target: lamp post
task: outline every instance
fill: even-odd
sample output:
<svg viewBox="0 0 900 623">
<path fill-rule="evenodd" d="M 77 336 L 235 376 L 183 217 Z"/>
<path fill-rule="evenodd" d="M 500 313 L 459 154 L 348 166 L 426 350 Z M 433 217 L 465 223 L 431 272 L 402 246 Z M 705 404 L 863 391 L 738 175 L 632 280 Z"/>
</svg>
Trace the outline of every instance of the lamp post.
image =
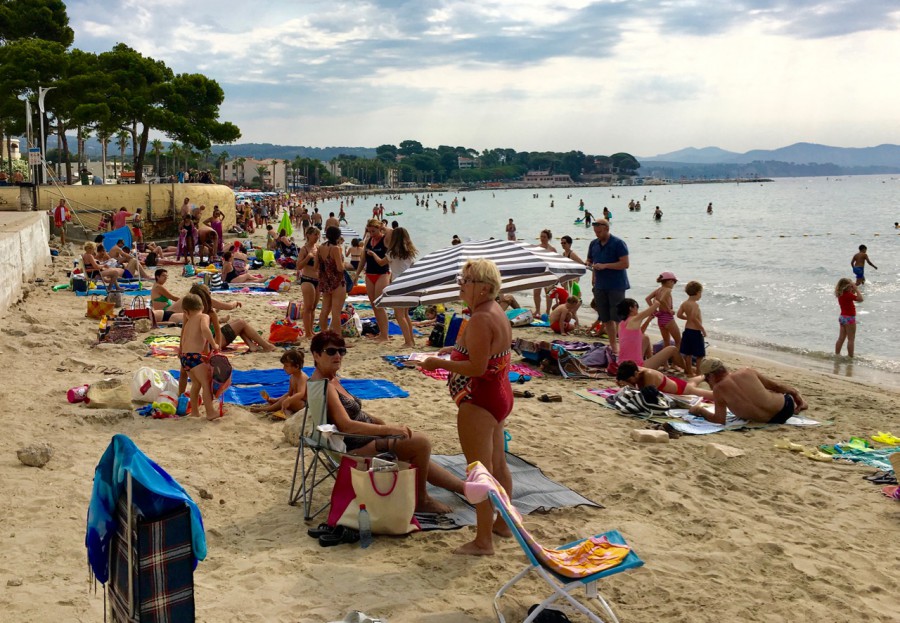
<svg viewBox="0 0 900 623">
<path fill-rule="evenodd" d="M 44 106 L 44 102 L 46 94 L 56 87 L 49 87 L 45 88 L 39 86 L 38 91 L 38 103 L 40 115 L 41 146 L 40 144 L 42 164 L 45 158 L 46 146 L 44 124 L 44 115 L 45 111 Z M 44 183 L 45 176 L 44 167 L 41 165 L 40 172 L 41 183 Z"/>
</svg>

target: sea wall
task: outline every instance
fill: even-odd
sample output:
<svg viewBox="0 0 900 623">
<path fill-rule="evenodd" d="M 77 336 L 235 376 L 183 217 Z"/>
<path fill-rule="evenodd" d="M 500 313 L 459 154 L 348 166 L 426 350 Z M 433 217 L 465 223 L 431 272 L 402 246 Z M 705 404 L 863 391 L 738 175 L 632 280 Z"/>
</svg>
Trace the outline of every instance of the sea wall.
<svg viewBox="0 0 900 623">
<path fill-rule="evenodd" d="M 48 243 L 49 237 L 49 217 L 43 212 L 15 212 L 5 211 L 0 213 L 0 316 L 21 299 L 24 290 L 23 283 L 37 276 L 38 272 L 51 261 Z"/>
</svg>

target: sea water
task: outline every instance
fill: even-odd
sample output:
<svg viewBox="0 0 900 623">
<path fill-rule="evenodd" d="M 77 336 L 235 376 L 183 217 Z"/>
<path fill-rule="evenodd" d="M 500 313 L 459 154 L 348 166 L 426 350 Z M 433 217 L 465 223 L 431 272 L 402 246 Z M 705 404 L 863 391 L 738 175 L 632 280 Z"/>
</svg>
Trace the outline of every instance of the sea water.
<svg viewBox="0 0 900 623">
<path fill-rule="evenodd" d="M 376 200 L 384 203 L 385 211 L 404 214 L 384 217 L 407 228 L 421 254 L 448 246 L 454 233 L 464 239 L 506 238 L 505 225 L 510 217 L 516 222 L 518 238 L 537 243 L 540 230 L 550 228 L 557 251 L 560 236 L 568 234 L 574 239 L 573 250 L 584 259 L 594 230 L 573 222 L 580 217 L 579 200 L 598 218 L 605 206 L 612 211 L 611 232 L 629 244 L 629 296 L 644 306 L 644 299 L 657 285 L 655 279 L 662 271 L 673 271 L 679 279 L 673 297 L 676 308 L 686 297 L 682 287 L 692 279 L 704 284 L 701 308 L 711 347 L 741 346 L 764 350 L 770 358 L 831 371 L 854 376 L 853 367 L 834 358 L 834 343 L 838 334 L 838 305 L 833 291 L 840 277 L 853 277 L 849 260 L 862 244 L 867 245 L 870 257 L 879 270 L 866 266 L 865 302 L 857 304 L 856 377 L 862 367 L 900 375 L 900 341 L 892 313 L 900 301 L 900 234 L 893 223 L 900 220 L 900 176 L 853 176 L 834 178 L 779 178 L 771 182 L 496 190 L 432 193 L 428 207 L 416 206 L 413 194 L 396 199 L 360 198 L 347 210 L 351 225 L 361 230 Z M 583 276 L 580 286 L 590 303 L 590 276 Z M 641 201 L 641 211 L 629 211 L 627 204 L 630 200 Z M 660 222 L 652 218 L 656 205 L 664 212 Z M 449 208 L 454 196 L 460 201 L 454 214 Z M 524 293 L 523 302 L 532 306 L 530 293 Z M 323 206 L 327 214 L 334 205 L 331 201 Z M 447 201 L 447 214 L 438 204 Z M 714 213 L 706 214 L 711 201 Z"/>
</svg>

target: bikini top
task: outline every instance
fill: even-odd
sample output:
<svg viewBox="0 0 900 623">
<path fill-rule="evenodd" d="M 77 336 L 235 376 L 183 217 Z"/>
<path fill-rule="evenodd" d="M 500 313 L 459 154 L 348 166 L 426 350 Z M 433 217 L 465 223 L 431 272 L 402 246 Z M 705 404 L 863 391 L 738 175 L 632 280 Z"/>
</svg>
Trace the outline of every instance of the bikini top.
<svg viewBox="0 0 900 623">
<path fill-rule="evenodd" d="M 362 410 L 362 404 L 361 400 L 354 396 L 338 391 L 338 395 L 341 402 L 350 419 L 360 422 L 371 423 L 372 421 L 370 417 Z"/>
</svg>

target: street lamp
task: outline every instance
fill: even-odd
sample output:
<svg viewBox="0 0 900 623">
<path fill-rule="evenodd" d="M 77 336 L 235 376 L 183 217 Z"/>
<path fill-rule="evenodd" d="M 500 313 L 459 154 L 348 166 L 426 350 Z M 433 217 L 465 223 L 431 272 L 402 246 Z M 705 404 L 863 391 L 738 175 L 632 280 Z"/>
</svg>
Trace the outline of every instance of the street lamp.
<svg viewBox="0 0 900 623">
<path fill-rule="evenodd" d="M 46 94 L 56 87 L 49 87 L 45 88 L 39 86 L 38 91 L 38 103 L 40 115 L 41 145 L 40 144 L 42 164 L 44 160 L 46 149 L 44 123 L 44 115 L 45 111 L 44 106 L 44 102 Z M 45 175 L 43 165 L 40 170 L 41 183 L 43 183 Z"/>
</svg>

